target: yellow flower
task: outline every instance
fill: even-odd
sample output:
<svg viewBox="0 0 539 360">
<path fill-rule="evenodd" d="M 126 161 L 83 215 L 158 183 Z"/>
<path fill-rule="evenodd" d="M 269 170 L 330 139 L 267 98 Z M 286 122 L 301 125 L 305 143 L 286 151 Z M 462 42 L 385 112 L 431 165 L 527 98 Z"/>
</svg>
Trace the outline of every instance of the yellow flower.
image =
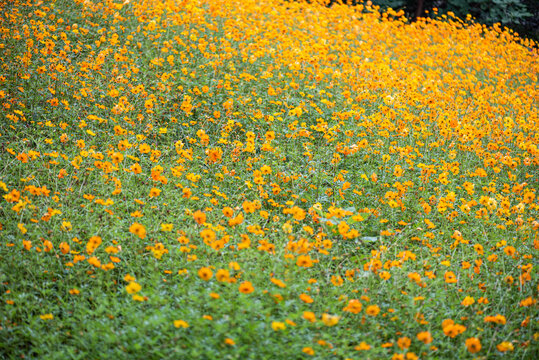
<svg viewBox="0 0 539 360">
<path fill-rule="evenodd" d="M 72 226 L 71 222 L 67 221 L 63 221 L 61 227 L 62 230 L 64 231 L 68 231 L 72 230 Z"/>
<path fill-rule="evenodd" d="M 40 318 L 43 320 L 52 320 L 54 318 L 53 314 L 49 313 L 47 314 L 40 315 Z"/>
<path fill-rule="evenodd" d="M 142 224 L 135 222 L 130 226 L 129 231 L 134 234 L 138 236 L 140 239 L 144 239 L 146 236 L 146 230 L 144 226 Z"/>
<path fill-rule="evenodd" d="M 471 305 L 475 303 L 475 299 L 474 298 L 470 296 L 466 296 L 462 302 L 461 303 L 462 306 L 467 306 Z"/>
<path fill-rule="evenodd" d="M 284 322 L 281 322 L 273 321 L 271 325 L 271 326 L 274 331 L 278 331 L 283 330 L 287 327 L 286 326 Z"/>
<path fill-rule="evenodd" d="M 504 341 L 496 346 L 498 350 L 498 351 L 502 352 L 513 351 L 514 349 L 514 348 L 513 344 L 507 341 Z"/>
<path fill-rule="evenodd" d="M 189 325 L 186 321 L 182 320 L 175 320 L 173 323 L 176 328 L 188 328 L 189 326 Z"/>
<path fill-rule="evenodd" d="M 141 289 L 141 285 L 133 281 L 126 286 L 126 290 L 129 294 L 133 294 L 139 292 Z"/>
<path fill-rule="evenodd" d="M 27 229 L 25 228 L 24 224 L 20 223 L 19 222 L 18 227 L 20 231 L 23 235 L 27 233 Z"/>
<path fill-rule="evenodd" d="M 329 327 L 334 326 L 339 323 L 340 317 L 341 316 L 326 314 L 328 313 L 324 313 L 322 316 L 322 321 L 324 324 L 325 325 Z"/>
<path fill-rule="evenodd" d="M 161 224 L 161 230 L 165 232 L 169 232 L 173 230 L 173 224 Z"/>
</svg>

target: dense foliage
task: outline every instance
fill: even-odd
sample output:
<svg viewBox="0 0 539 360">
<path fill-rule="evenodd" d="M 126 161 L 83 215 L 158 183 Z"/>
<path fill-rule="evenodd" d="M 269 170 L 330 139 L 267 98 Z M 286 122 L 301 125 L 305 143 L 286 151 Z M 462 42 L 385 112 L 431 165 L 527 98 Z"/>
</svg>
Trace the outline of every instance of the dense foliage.
<svg viewBox="0 0 539 360">
<path fill-rule="evenodd" d="M 374 0 L 372 3 L 379 6 L 383 9 L 391 8 L 397 11 L 401 10 L 405 11 L 407 16 L 411 18 L 418 16 L 436 16 L 443 14 L 451 13 L 463 19 L 470 15 L 476 21 L 483 24 L 490 25 L 497 23 L 510 28 L 520 33 L 524 36 L 539 39 L 539 1 L 533 0 L 417 0 Z M 347 0 L 342 2 L 354 5 L 366 3 L 361 0 Z M 330 0 L 331 4 L 339 1 Z"/>
<path fill-rule="evenodd" d="M 533 41 L 522 40 L 497 26 L 490 28 L 451 16 L 408 23 L 399 12 L 380 13 L 375 7 L 264 0 L 74 0 L 4 0 L 0 2 L 0 353 L 1 358 L 345 359 L 460 359 L 535 358 L 539 339 L 537 256 L 539 245 L 539 125 L 537 99 L 538 50 Z"/>
</svg>

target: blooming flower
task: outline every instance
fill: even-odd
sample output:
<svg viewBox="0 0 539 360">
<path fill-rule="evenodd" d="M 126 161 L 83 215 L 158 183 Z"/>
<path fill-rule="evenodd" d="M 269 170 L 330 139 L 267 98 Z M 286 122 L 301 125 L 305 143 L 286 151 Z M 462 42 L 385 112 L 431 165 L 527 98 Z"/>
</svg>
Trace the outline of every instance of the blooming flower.
<svg viewBox="0 0 539 360">
<path fill-rule="evenodd" d="M 253 286 L 252 286 L 251 282 L 247 281 L 245 281 L 240 284 L 239 289 L 240 292 L 246 294 L 252 293 L 254 290 Z"/>
</svg>

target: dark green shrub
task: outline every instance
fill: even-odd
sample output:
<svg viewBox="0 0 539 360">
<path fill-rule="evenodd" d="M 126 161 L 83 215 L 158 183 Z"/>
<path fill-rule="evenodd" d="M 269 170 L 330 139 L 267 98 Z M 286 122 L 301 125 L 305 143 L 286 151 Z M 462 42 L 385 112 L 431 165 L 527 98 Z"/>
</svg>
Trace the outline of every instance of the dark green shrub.
<svg viewBox="0 0 539 360">
<path fill-rule="evenodd" d="M 454 13 L 459 18 L 465 19 L 468 14 L 472 15 L 473 19 L 477 22 L 488 25 L 498 23 L 518 31 L 522 36 L 537 39 L 539 38 L 539 1 L 535 0 L 425 0 L 372 0 L 372 4 L 380 6 L 383 9 L 391 8 L 395 10 L 404 10 L 408 18 L 413 19 L 418 16 L 435 16 L 450 12 Z M 366 3 L 366 1 L 356 0 L 341 0 L 351 5 Z M 331 0 L 329 4 L 342 1 Z M 436 8 L 438 11 L 431 11 Z"/>
</svg>

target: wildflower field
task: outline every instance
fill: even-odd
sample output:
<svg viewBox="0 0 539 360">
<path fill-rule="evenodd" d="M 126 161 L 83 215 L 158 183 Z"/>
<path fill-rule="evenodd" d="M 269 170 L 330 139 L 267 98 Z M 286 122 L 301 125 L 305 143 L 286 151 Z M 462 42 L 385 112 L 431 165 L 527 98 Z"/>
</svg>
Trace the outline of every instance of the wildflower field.
<svg viewBox="0 0 539 360">
<path fill-rule="evenodd" d="M 448 16 L 412 22 L 393 10 L 381 13 L 376 6 L 257 0 L 52 0 L 0 0 L 0 358 L 81 359 L 133 358 L 150 359 L 536 359 L 539 354 L 538 268 L 539 230 L 539 186 L 538 45 L 498 26 L 489 27 Z"/>
</svg>

